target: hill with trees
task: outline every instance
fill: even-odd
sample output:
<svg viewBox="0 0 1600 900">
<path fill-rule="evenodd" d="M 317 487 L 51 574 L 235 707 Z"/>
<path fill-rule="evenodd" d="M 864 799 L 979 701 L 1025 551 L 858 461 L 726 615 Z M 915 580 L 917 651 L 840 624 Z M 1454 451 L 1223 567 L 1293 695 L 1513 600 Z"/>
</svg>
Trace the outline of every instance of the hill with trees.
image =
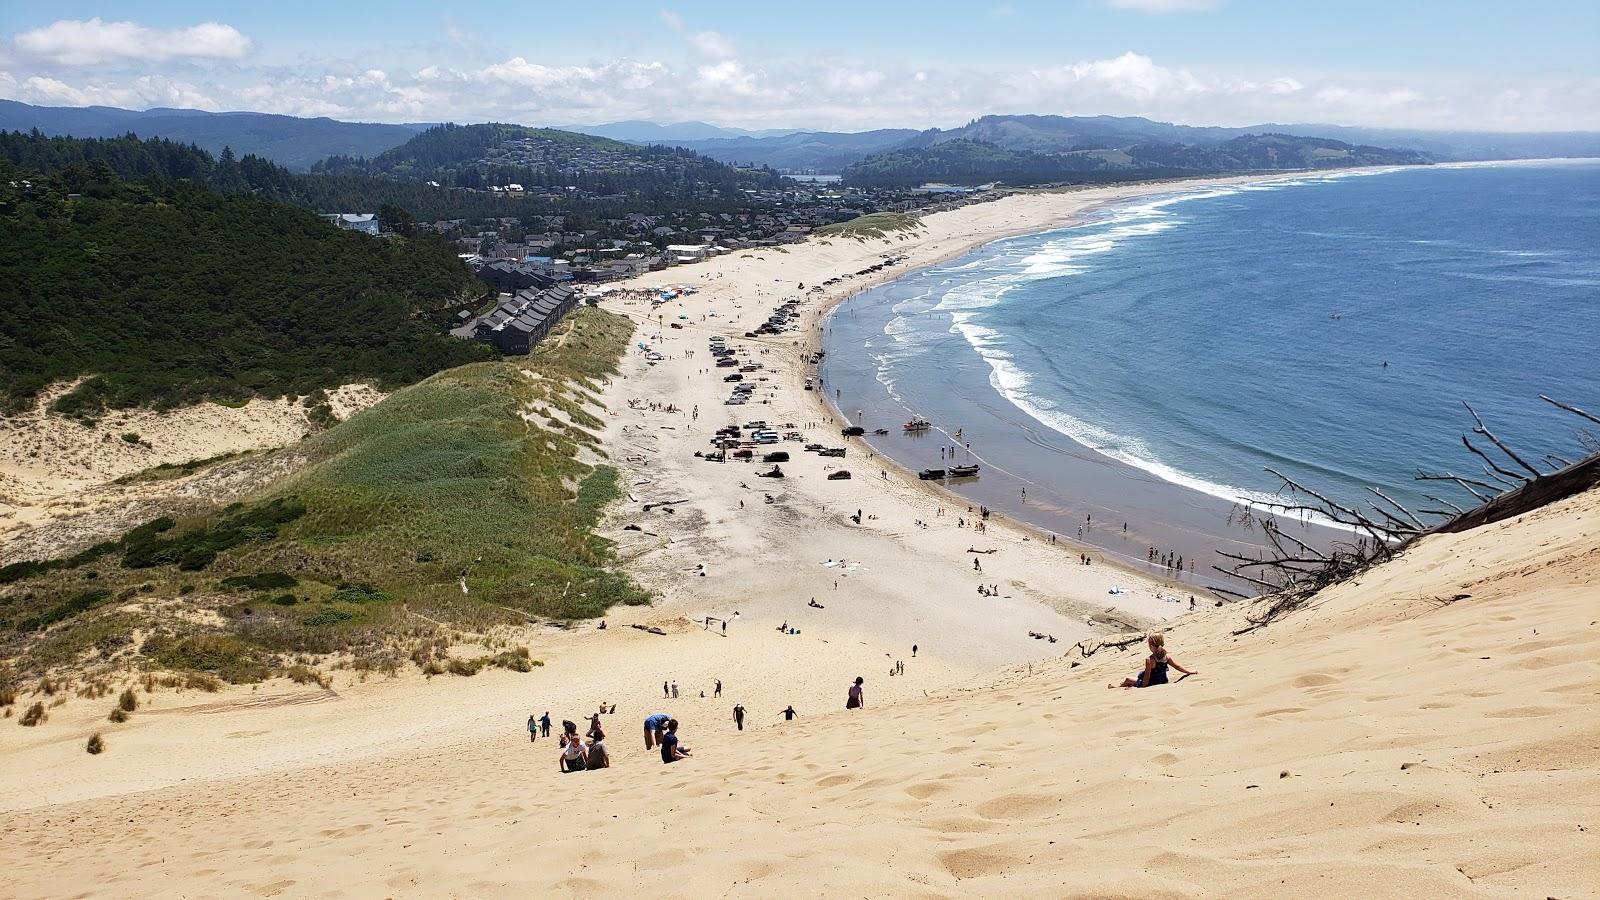
<svg viewBox="0 0 1600 900">
<path fill-rule="evenodd" d="M 907 187 L 929 182 L 970 185 L 997 182 L 1017 186 L 1064 182 L 1099 182 L 1208 173 L 1337 168 L 1372 165 L 1408 165 L 1429 163 L 1429 158 L 1418 152 L 1352 145 L 1327 139 L 1270 134 L 1240 136 L 1212 145 L 1149 141 L 1123 146 L 1045 151 L 1009 149 L 987 141 L 964 139 L 932 141 L 867 158 L 846 168 L 844 181 L 859 187 Z"/>
<path fill-rule="evenodd" d="M 590 195 L 622 194 L 641 198 L 726 196 L 746 188 L 772 187 L 781 184 L 779 176 L 771 171 L 738 169 L 682 148 L 636 145 L 592 135 L 498 123 L 471 125 L 447 124 L 428 129 L 406 143 L 369 159 L 334 157 L 313 166 L 313 173 L 374 175 L 477 190 L 513 184 L 530 189 L 576 189 Z"/>
<path fill-rule="evenodd" d="M 131 132 L 194 144 L 213 154 L 220 154 L 226 146 L 243 155 L 255 155 L 300 172 L 319 160 L 336 155 L 371 156 L 401 144 L 427 126 L 422 125 L 345 122 L 324 117 L 308 118 L 252 112 L 208 112 L 199 110 L 157 108 L 140 111 L 101 106 L 81 107 L 47 107 L 0 99 L 0 130 L 30 131 L 36 129 L 47 135 L 85 138 L 122 136 Z"/>
<path fill-rule="evenodd" d="M 55 401 L 58 411 L 87 416 L 107 407 L 172 406 L 208 399 L 227 401 L 296 394 L 365 379 L 395 387 L 491 354 L 484 347 L 445 336 L 431 318 L 474 301 L 482 289 L 448 243 L 434 236 L 381 239 L 339 230 L 310 212 L 270 198 L 274 190 L 251 191 L 251 180 L 295 177 L 257 158 L 215 160 L 199 149 L 170 142 L 123 139 L 92 141 L 0 134 L 0 340 L 1 408 L 21 408 L 51 383 L 82 378 L 76 389 Z"/>
</svg>

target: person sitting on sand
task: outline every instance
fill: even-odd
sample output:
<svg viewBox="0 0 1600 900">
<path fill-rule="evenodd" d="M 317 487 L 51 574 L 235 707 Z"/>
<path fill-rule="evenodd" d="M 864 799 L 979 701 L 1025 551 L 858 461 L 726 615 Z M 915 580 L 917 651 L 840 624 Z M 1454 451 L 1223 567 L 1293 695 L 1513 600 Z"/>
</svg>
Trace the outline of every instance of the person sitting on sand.
<svg viewBox="0 0 1600 900">
<path fill-rule="evenodd" d="M 1164 646 L 1164 636 L 1160 634 L 1151 634 L 1146 641 L 1152 654 L 1145 661 L 1143 672 L 1132 678 L 1125 679 L 1119 687 L 1126 688 L 1140 688 L 1168 683 L 1168 666 L 1188 675 L 1198 674 L 1196 672 L 1186 669 L 1167 653 Z M 1108 685 L 1109 689 L 1120 685 Z"/>
<path fill-rule="evenodd" d="M 568 773 L 586 770 L 586 762 L 583 744 L 576 732 L 574 725 L 574 730 L 564 732 L 560 739 L 561 751 L 558 757 L 558 765 L 561 771 Z"/>
<path fill-rule="evenodd" d="M 857 676 L 848 691 L 846 709 L 855 709 L 864 708 L 864 700 L 863 691 L 864 677 Z"/>
<path fill-rule="evenodd" d="M 587 748 L 586 757 L 586 765 L 588 770 L 610 768 L 609 752 L 606 746 L 602 735 L 592 740 Z"/>
<path fill-rule="evenodd" d="M 662 733 L 672 717 L 663 713 L 656 713 L 644 719 L 644 736 L 645 746 L 647 750 L 653 749 L 662 738 Z"/>
<path fill-rule="evenodd" d="M 678 727 L 677 719 L 670 719 L 666 724 L 666 732 L 662 737 L 660 747 L 663 764 L 671 763 L 691 756 L 690 750 L 680 744 L 676 731 Z"/>
</svg>

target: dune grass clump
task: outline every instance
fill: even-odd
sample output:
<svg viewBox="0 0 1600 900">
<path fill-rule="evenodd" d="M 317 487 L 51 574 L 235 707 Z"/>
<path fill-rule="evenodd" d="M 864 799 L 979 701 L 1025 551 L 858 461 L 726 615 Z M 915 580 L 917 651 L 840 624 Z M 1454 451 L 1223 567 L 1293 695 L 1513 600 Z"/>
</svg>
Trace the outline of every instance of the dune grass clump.
<svg viewBox="0 0 1600 900">
<path fill-rule="evenodd" d="M 504 651 L 488 658 L 488 663 L 493 666 L 519 672 L 528 672 L 534 667 L 535 663 L 530 657 L 527 647 L 519 647 L 512 651 Z"/>
<path fill-rule="evenodd" d="M 118 704 L 118 708 L 123 711 L 129 713 L 135 711 L 138 707 L 138 702 L 137 697 L 132 689 L 125 689 L 119 697 Z"/>
<path fill-rule="evenodd" d="M 118 706 L 112 709 L 108 716 L 108 720 L 113 723 L 123 723 L 129 720 L 129 712 Z"/>
<path fill-rule="evenodd" d="M 469 677 L 478 673 L 488 661 L 488 657 L 481 657 L 469 660 L 457 658 L 450 658 L 445 667 L 449 674 Z"/>
<path fill-rule="evenodd" d="M 49 719 L 43 702 L 36 702 L 26 710 L 19 719 L 19 724 L 25 727 L 35 727 L 44 723 Z"/>
<path fill-rule="evenodd" d="M 330 687 L 331 681 L 327 675 L 311 667 L 301 664 L 297 664 L 283 671 L 283 676 L 297 684 L 315 684 L 325 690 Z"/>
<path fill-rule="evenodd" d="M 91 755 L 97 755 L 105 751 L 106 744 L 101 734 L 97 732 L 88 739 L 86 746 L 86 751 Z"/>
</svg>

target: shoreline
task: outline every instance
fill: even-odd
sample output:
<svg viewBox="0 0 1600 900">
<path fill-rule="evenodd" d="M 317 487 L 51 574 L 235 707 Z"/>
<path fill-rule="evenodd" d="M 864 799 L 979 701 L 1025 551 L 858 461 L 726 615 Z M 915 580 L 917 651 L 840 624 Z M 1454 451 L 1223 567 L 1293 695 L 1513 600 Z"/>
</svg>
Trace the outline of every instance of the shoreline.
<svg viewBox="0 0 1600 900">
<path fill-rule="evenodd" d="M 837 311 L 863 294 L 960 258 L 972 256 L 999 242 L 1062 231 L 1093 224 L 1097 213 L 1128 202 L 1169 197 L 1220 186 L 1258 184 L 1324 174 L 1380 174 L 1396 170 L 1393 166 L 1330 171 L 1310 170 L 1263 175 L 1139 182 L 1134 190 L 1090 204 L 1064 217 L 1001 233 L 887 275 L 871 278 L 856 290 L 828 300 L 805 327 L 807 351 L 826 348 L 827 333 Z M 1237 598 L 1216 592 L 1218 587 L 1233 586 L 1226 579 L 1198 569 L 1186 574 L 1140 558 L 1123 548 L 1071 534 L 1071 525 L 1059 520 L 1060 528 L 1050 528 L 1045 517 L 1030 514 L 1037 506 L 1030 508 L 1002 498 L 974 496 L 944 482 L 919 480 L 915 466 L 867 436 L 843 439 L 874 454 L 902 480 L 933 497 L 971 506 L 983 505 L 1013 526 L 1038 539 L 1055 539 L 1056 545 L 1087 553 L 1128 573 L 1162 581 L 1172 588 L 1232 600 Z M 1157 521 L 1154 530 L 1143 534 L 1139 545 L 1191 548 L 1195 543 L 1188 530 Z M 1052 435 L 1098 460 L 1101 465 L 1145 481 L 1151 474 L 1052 429 Z M 1234 505 L 1221 497 L 1155 476 L 1175 507 L 1185 497 L 1210 505 Z M 819 390 L 818 409 L 841 422 L 851 422 L 832 394 Z M 1261 544 L 1214 534 L 1220 545 L 1237 552 L 1261 548 Z M 1098 507 L 1093 511 L 1118 513 L 1112 520 L 1126 520 L 1126 512 Z M 840 356 L 825 357 L 825 363 L 836 363 Z M 1330 531 L 1316 523 L 1310 523 L 1320 531 Z M 1120 533 L 1125 545 L 1130 534 Z M 1190 558 L 1198 561 L 1202 556 L 1195 552 Z M 1061 485 L 1041 485 L 1056 490 Z M 820 376 L 822 367 L 813 367 Z"/>
</svg>

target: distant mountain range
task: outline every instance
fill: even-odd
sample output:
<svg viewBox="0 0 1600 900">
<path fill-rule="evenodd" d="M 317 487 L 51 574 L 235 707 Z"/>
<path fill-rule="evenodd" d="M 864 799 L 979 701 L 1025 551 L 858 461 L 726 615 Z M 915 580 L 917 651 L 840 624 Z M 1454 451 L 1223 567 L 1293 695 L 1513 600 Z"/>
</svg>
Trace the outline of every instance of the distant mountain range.
<svg viewBox="0 0 1600 900">
<path fill-rule="evenodd" d="M 554 126 L 561 130 L 637 143 L 693 142 L 713 139 L 760 138 L 778 137 L 794 133 L 801 129 L 769 129 L 753 131 L 712 125 L 697 121 L 662 124 L 640 120 L 631 120 L 598 125 L 572 125 Z"/>
<path fill-rule="evenodd" d="M 304 171 L 314 163 L 330 156 L 370 157 L 403 143 L 429 126 L 425 124 L 402 125 L 346 122 L 325 118 L 306 118 L 250 112 L 213 113 L 199 110 L 160 108 L 138 111 L 109 107 L 46 107 L 0 99 L 0 130 L 29 131 L 36 128 L 50 136 L 113 137 L 133 132 L 142 137 L 159 137 L 197 145 L 215 156 L 227 145 L 239 156 L 253 154 L 271 160 L 291 170 Z"/>
<path fill-rule="evenodd" d="M 1420 151 L 1439 161 L 1545 157 L 1600 157 L 1600 132 L 1514 133 L 1380 129 L 1310 124 L 1267 124 L 1238 128 L 1183 126 L 1136 117 L 990 115 L 951 129 L 885 129 L 853 133 L 782 129 L 753 131 L 695 122 L 664 124 L 638 120 L 559 129 L 623 141 L 685 148 L 725 163 L 771 167 L 784 172 L 838 173 L 865 158 L 899 150 L 926 149 L 954 141 L 980 142 L 1007 151 L 1046 154 L 1124 151 L 1136 145 L 1171 144 L 1207 149 L 1241 137 L 1271 134 L 1336 140 L 1352 146 Z M 254 154 L 300 172 L 329 157 L 373 158 L 407 141 L 431 125 L 358 123 L 247 112 L 214 113 L 182 109 L 127 110 L 108 107 L 44 107 L 0 99 L 0 130 L 39 130 L 52 135 L 105 138 L 130 132 L 196 144 L 214 154 L 231 145 L 237 155 Z"/>
<path fill-rule="evenodd" d="M 1336 140 L 1352 146 L 1420 151 L 1439 161 L 1548 157 L 1600 157 L 1600 132 L 1538 133 L 1442 132 L 1301 124 L 1267 124 L 1245 127 L 1197 127 L 1158 122 L 1138 117 L 1073 117 L 1026 115 L 994 115 L 980 118 L 958 128 L 917 131 L 893 129 L 858 133 L 800 132 L 776 137 L 665 141 L 729 163 L 766 165 L 785 172 L 839 172 L 868 156 L 959 141 L 986 143 L 1001 150 L 1045 154 L 1124 150 L 1137 145 L 1172 144 L 1211 149 L 1236 138 L 1271 134 Z"/>
</svg>

